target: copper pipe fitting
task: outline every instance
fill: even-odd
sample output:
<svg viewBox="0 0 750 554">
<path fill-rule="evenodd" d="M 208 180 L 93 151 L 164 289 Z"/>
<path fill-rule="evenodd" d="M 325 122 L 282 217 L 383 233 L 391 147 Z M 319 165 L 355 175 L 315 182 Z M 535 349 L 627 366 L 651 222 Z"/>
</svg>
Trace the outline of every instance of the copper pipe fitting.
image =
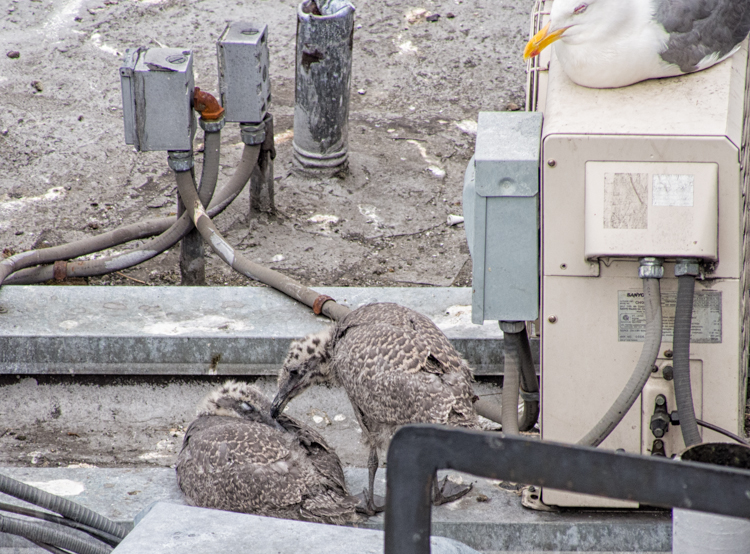
<svg viewBox="0 0 750 554">
<path fill-rule="evenodd" d="M 194 92 L 194 109 L 200 113 L 203 120 L 214 121 L 220 119 L 223 115 L 225 110 L 219 103 L 215 97 L 209 93 L 202 91 L 199 87 L 195 87 Z"/>
</svg>

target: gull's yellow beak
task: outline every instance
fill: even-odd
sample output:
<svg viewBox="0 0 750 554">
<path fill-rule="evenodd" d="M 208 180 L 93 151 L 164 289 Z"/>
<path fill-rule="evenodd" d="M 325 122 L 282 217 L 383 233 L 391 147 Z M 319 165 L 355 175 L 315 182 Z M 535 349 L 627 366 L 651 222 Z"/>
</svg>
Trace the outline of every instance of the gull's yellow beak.
<svg viewBox="0 0 750 554">
<path fill-rule="evenodd" d="M 524 60 L 528 60 L 530 58 L 538 55 L 541 51 L 552 43 L 560 38 L 568 27 L 549 33 L 548 31 L 551 23 L 549 23 L 535 35 L 531 39 L 527 44 L 524 50 Z"/>
</svg>

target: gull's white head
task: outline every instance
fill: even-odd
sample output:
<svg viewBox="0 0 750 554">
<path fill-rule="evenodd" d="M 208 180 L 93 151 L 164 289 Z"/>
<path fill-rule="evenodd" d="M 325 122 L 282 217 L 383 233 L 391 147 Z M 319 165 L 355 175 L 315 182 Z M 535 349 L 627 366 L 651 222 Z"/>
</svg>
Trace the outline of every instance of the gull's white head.
<svg viewBox="0 0 750 554">
<path fill-rule="evenodd" d="M 589 43 L 594 47 L 604 41 L 621 27 L 623 22 L 628 18 L 628 2 L 605 0 L 555 0 L 550 15 L 549 23 L 533 37 L 527 44 L 524 51 L 524 59 L 528 59 L 537 55 L 545 48 L 559 39 L 567 45 L 575 45 Z"/>
</svg>

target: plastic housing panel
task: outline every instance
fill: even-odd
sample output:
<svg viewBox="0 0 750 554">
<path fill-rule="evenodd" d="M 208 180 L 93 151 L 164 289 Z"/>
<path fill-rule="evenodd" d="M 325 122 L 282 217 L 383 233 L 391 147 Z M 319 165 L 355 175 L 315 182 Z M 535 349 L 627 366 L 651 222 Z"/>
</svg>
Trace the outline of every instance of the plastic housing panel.
<svg viewBox="0 0 750 554">
<path fill-rule="evenodd" d="M 587 162 L 585 190 L 585 258 L 655 256 L 664 258 L 693 257 L 716 261 L 718 252 L 718 165 L 712 163 Z"/>
</svg>

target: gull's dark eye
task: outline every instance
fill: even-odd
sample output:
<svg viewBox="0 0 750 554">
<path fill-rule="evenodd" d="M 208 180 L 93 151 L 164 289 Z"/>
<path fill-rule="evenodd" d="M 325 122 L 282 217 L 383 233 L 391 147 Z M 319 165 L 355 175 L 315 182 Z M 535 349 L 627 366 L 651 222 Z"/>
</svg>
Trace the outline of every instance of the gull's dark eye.
<svg viewBox="0 0 750 554">
<path fill-rule="evenodd" d="M 588 4 L 586 3 L 580 3 L 573 11 L 574 14 L 580 14 L 586 11 Z"/>
</svg>

